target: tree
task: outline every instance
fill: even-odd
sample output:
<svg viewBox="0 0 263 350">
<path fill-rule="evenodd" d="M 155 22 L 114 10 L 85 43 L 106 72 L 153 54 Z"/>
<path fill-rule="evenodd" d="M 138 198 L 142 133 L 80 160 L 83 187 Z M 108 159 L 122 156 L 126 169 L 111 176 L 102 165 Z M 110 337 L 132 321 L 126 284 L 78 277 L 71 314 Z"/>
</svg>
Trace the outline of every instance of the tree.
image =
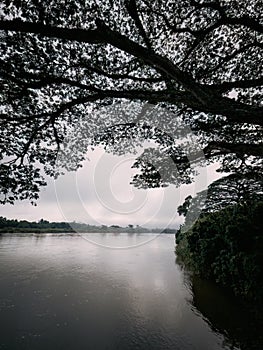
<svg viewBox="0 0 263 350">
<path fill-rule="evenodd" d="M 177 210 L 179 215 L 185 216 L 190 214 L 191 211 L 196 209 L 196 207 L 200 208 L 204 212 L 213 212 L 222 210 L 226 207 L 238 204 L 248 204 L 252 201 L 262 201 L 263 197 L 263 187 L 261 179 L 249 178 L 245 177 L 240 174 L 231 174 L 231 175 L 221 178 L 208 186 L 208 189 L 200 192 L 193 198 L 191 195 L 186 197 L 183 204 L 179 206 Z"/>
<path fill-rule="evenodd" d="M 180 228 L 184 232 L 189 230 L 198 218 L 200 213 L 202 217 L 206 213 L 210 213 L 220 211 L 228 207 L 233 207 L 236 205 L 246 205 L 248 208 L 251 203 L 257 202 L 262 202 L 263 196 L 263 190 L 262 179 L 260 176 L 258 179 L 250 178 L 241 174 L 230 174 L 230 175 L 219 179 L 210 184 L 207 190 L 200 191 L 195 197 L 189 196 L 185 197 L 184 203 L 177 208 L 178 215 L 184 215 L 185 219 L 184 225 Z"/>
<path fill-rule="evenodd" d="M 198 274 L 203 277 L 214 280 L 218 283 L 232 289 L 234 293 L 241 296 L 259 302 L 262 306 L 263 296 L 262 290 L 263 264 L 263 255 L 262 251 L 263 241 L 262 219 L 263 201 L 252 201 L 249 203 L 237 204 L 212 213 L 207 213 L 200 217 L 190 229 L 186 232 L 178 231 L 176 237 L 177 246 L 176 251 L 181 260 Z"/>
<path fill-rule="evenodd" d="M 195 134 L 206 160 L 210 162 L 221 160 L 221 171 L 248 174 L 257 174 L 261 171 L 262 143 L 262 112 L 261 99 L 263 78 L 262 73 L 263 24 L 261 19 L 262 7 L 261 1 L 235 0 L 196 0 L 168 1 L 128 0 L 116 1 L 112 0 L 83 2 L 78 0 L 41 2 L 37 0 L 19 2 L 4 0 L 0 20 L 1 52 L 1 153 L 0 184 L 2 192 L 1 203 L 13 202 L 17 199 L 37 199 L 40 186 L 45 184 L 39 163 L 43 165 L 46 174 L 53 176 L 58 174 L 55 165 L 58 153 L 66 152 L 65 140 L 75 126 L 85 127 L 91 135 L 88 143 L 78 141 L 80 148 L 76 152 L 75 166 L 79 166 L 89 144 L 102 144 L 110 151 L 116 151 L 116 146 L 125 139 L 132 138 L 138 143 L 142 138 L 155 140 L 163 152 L 152 152 L 146 161 L 142 156 L 134 166 L 142 171 L 132 182 L 139 187 L 166 185 L 181 176 L 183 183 L 190 183 L 193 173 L 187 155 L 183 152 L 177 140 L 164 130 L 138 121 L 145 102 L 151 103 L 157 110 L 162 107 L 174 113 L 180 121 L 187 124 Z M 105 115 L 101 109 L 108 105 L 117 107 L 125 101 L 131 101 L 132 106 L 127 113 L 137 117 L 122 119 L 115 113 Z M 177 172 L 166 181 L 162 181 L 161 168 L 165 163 L 158 165 L 164 154 L 176 164 Z M 194 161 L 202 163 L 204 159 L 196 153 Z M 85 125 L 79 123 L 85 116 Z"/>
</svg>

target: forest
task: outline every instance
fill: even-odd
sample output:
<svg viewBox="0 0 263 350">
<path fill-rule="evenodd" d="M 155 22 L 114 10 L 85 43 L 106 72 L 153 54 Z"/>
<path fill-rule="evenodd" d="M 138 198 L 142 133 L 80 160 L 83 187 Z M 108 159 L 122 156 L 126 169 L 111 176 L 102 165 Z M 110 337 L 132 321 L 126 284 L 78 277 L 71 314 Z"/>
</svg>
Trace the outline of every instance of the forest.
<svg viewBox="0 0 263 350">
<path fill-rule="evenodd" d="M 239 203 L 214 212 L 207 213 L 203 213 L 191 228 L 185 232 L 182 227 L 177 233 L 176 238 L 177 245 L 176 250 L 179 258 L 187 266 L 197 274 L 204 278 L 213 280 L 220 284 L 229 288 L 237 295 L 247 299 L 263 303 L 263 225 L 262 221 L 263 201 L 254 201 L 252 200 L 245 203 Z"/>
<path fill-rule="evenodd" d="M 165 228 L 164 229 L 160 228 L 149 229 L 138 225 L 129 224 L 127 227 L 122 227 L 118 225 L 109 225 L 111 226 L 103 225 L 99 226 L 86 224 L 82 223 L 72 222 L 50 222 L 47 220 L 41 219 L 37 222 L 30 222 L 26 220 L 8 219 L 4 217 L 0 217 L 0 233 L 45 233 L 91 233 L 137 233 L 135 234 L 144 233 L 162 233 L 173 234 L 177 231 L 175 229 Z"/>
</svg>

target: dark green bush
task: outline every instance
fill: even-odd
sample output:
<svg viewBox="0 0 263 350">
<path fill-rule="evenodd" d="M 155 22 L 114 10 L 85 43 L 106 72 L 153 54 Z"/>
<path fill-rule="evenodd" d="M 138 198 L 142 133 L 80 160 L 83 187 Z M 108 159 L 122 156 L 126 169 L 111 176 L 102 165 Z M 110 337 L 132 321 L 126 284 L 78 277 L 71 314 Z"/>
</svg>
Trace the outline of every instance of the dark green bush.
<svg viewBox="0 0 263 350">
<path fill-rule="evenodd" d="M 235 294 L 254 299 L 263 300 L 263 227 L 262 223 L 263 207 L 263 202 L 251 202 L 244 204 L 239 204 L 229 207 L 217 212 L 204 214 L 188 231 L 184 233 L 182 228 L 178 231 L 176 239 L 177 245 L 176 250 L 180 260 L 202 277 L 212 279 L 221 284 L 229 287 L 233 290 Z"/>
</svg>

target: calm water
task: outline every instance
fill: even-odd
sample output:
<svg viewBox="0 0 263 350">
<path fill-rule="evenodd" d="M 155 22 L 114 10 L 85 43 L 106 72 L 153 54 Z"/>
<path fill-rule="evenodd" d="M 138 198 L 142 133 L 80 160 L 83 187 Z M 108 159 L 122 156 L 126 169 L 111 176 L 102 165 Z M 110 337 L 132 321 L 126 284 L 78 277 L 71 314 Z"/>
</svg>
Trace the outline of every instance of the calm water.
<svg viewBox="0 0 263 350">
<path fill-rule="evenodd" d="M 190 277 L 177 266 L 174 250 L 174 235 L 162 235 L 155 239 L 153 235 L 121 234 L 89 234 L 84 237 L 44 235 L 21 237 L 0 236 L 0 349 L 16 350 L 73 349 L 109 350 L 142 349 L 186 350 L 253 349 L 261 349 L 258 329 L 248 317 L 237 302 L 212 284 Z M 109 247 L 126 247 L 133 246 L 128 249 L 110 249 Z M 92 244 L 89 239 L 97 240 Z M 142 245 L 134 247 L 137 243 Z"/>
</svg>

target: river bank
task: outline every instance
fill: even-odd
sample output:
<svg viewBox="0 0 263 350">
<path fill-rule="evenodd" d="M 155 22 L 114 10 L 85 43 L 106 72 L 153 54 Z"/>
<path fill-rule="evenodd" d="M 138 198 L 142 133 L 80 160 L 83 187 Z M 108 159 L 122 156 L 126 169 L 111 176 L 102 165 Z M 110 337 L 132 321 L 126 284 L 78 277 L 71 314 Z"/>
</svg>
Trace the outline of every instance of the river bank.
<svg viewBox="0 0 263 350">
<path fill-rule="evenodd" d="M 248 301 L 263 305 L 263 227 L 262 222 L 263 202 L 251 202 L 251 203 L 232 206 L 216 212 L 203 214 L 186 233 L 183 226 L 177 233 L 176 238 L 176 252 L 181 261 L 191 270 L 200 277 L 212 280 L 221 285 L 230 288 L 234 294 L 239 296 Z"/>
</svg>

